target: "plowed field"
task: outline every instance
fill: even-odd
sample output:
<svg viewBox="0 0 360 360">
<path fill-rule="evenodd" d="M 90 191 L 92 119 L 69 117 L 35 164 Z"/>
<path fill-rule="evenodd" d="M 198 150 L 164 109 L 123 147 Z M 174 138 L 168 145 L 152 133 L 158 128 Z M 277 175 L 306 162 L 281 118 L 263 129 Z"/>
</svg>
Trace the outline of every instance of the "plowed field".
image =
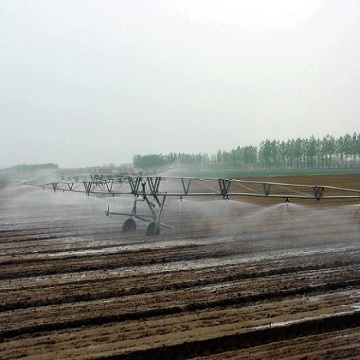
<svg viewBox="0 0 360 360">
<path fill-rule="evenodd" d="M 121 233 L 121 227 L 125 218 L 120 216 L 106 217 L 104 212 L 108 206 L 115 211 L 131 210 L 132 198 L 98 198 L 72 193 L 52 192 L 25 186 L 0 189 L 0 359 L 189 359 L 360 359 L 360 202 L 339 200 L 335 202 L 315 201 L 285 203 L 278 201 L 235 199 L 169 199 L 162 222 L 173 225 L 175 229 L 162 229 L 160 236 L 148 237 L 144 235 L 146 223 L 137 222 L 137 233 Z M 360 189 L 360 175 L 282 178 L 271 180 L 288 183 L 320 184 Z"/>
</svg>

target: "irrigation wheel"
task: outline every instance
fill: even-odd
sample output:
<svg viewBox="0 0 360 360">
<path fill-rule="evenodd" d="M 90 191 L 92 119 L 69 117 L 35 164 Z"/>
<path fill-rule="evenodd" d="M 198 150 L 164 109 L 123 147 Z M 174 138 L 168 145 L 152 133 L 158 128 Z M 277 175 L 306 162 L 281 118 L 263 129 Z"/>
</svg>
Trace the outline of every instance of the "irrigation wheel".
<svg viewBox="0 0 360 360">
<path fill-rule="evenodd" d="M 146 229 L 146 235 L 149 236 L 159 235 L 160 233 L 160 228 L 155 221 L 149 223 Z"/>
<path fill-rule="evenodd" d="M 135 221 L 131 218 L 129 218 L 123 223 L 122 227 L 122 231 L 125 232 L 135 232 L 136 230 L 136 225 Z"/>
</svg>

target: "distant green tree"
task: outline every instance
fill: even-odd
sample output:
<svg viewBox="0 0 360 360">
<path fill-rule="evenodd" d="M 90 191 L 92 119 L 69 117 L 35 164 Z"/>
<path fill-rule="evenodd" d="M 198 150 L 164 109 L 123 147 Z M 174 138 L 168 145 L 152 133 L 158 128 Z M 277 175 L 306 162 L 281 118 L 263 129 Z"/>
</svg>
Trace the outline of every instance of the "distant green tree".
<svg viewBox="0 0 360 360">
<path fill-rule="evenodd" d="M 242 149 L 242 159 L 245 165 L 245 169 L 247 169 L 252 165 L 256 164 L 257 160 L 257 154 L 258 152 L 257 147 L 250 145 L 252 146 L 246 146 L 243 148 Z"/>
<path fill-rule="evenodd" d="M 260 143 L 259 155 L 259 159 L 262 165 L 266 168 L 271 169 L 271 145 L 270 140 L 265 140 Z"/>
<path fill-rule="evenodd" d="M 307 167 L 312 169 L 316 167 L 317 143 L 317 142 L 313 135 L 310 139 L 306 141 L 306 153 L 307 163 Z"/>
</svg>

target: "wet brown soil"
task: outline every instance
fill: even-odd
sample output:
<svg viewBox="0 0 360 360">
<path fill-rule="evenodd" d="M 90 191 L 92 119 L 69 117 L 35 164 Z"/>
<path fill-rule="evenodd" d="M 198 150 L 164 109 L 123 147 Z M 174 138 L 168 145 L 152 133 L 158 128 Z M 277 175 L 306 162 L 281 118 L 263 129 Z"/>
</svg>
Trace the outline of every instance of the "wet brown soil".
<svg viewBox="0 0 360 360">
<path fill-rule="evenodd" d="M 159 237 L 144 236 L 146 224 L 139 222 L 137 233 L 121 233 L 123 217 L 105 217 L 104 210 L 109 206 L 115 211 L 131 210 L 131 198 L 99 199 L 71 193 L 57 193 L 29 187 L 0 189 L 0 359 L 7 359 L 213 359 L 360 359 L 360 203 L 355 201 L 307 202 L 292 201 L 291 205 L 278 201 L 246 199 L 169 199 L 162 220 L 176 229 L 162 229 Z M 360 175 L 276 178 L 270 180 L 291 183 L 318 184 L 360 189 Z"/>
</svg>

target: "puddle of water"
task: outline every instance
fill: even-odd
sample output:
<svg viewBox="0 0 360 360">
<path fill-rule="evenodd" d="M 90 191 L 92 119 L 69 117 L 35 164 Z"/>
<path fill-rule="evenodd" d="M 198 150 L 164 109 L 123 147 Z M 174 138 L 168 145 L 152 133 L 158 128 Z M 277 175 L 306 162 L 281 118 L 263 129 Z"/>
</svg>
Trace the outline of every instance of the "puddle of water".
<svg viewBox="0 0 360 360">
<path fill-rule="evenodd" d="M 252 327 L 254 329 L 262 329 L 270 327 L 276 327 L 289 325 L 306 321 L 324 318 L 333 316 L 334 314 L 330 315 L 322 315 L 311 317 L 305 317 L 298 319 L 291 319 L 283 321 L 275 322 L 269 322 L 269 323 L 256 326 Z M 345 314 L 352 313 L 352 311 L 346 311 L 342 312 L 336 313 L 336 315 L 341 315 Z"/>
<path fill-rule="evenodd" d="M 345 306 L 349 306 L 353 308 L 353 310 L 344 311 L 338 312 L 331 314 L 325 314 L 314 316 L 309 316 L 298 319 L 291 319 L 283 321 L 275 322 L 269 322 L 269 323 L 256 326 L 252 327 L 254 329 L 262 329 L 270 327 L 275 327 L 284 326 L 307 321 L 312 320 L 327 318 L 335 316 L 350 314 L 360 311 L 360 303 L 355 303 L 357 304 L 349 305 L 343 305 Z"/>
</svg>

